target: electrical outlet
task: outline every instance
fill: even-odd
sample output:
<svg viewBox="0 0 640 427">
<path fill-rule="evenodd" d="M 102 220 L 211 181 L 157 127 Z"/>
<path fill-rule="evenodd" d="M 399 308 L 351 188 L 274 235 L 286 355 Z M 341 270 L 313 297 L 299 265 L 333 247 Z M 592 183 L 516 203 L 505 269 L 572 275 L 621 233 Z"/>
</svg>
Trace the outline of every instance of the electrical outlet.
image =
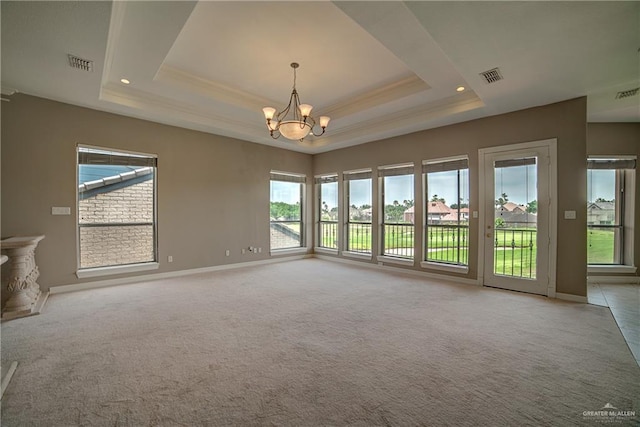
<svg viewBox="0 0 640 427">
<path fill-rule="evenodd" d="M 226 257 L 230 256 L 230 250 L 227 249 L 225 252 L 225 256 L 228 256 Z"/>
<path fill-rule="evenodd" d="M 262 252 L 262 248 L 260 246 L 258 249 L 258 253 L 261 253 Z"/>
<path fill-rule="evenodd" d="M 167 257 L 169 263 L 173 262 L 173 258 L 170 254 L 168 257 L 168 259 Z"/>
<path fill-rule="evenodd" d="M 246 249 L 242 248 L 241 253 L 244 254 L 246 253 Z"/>
</svg>

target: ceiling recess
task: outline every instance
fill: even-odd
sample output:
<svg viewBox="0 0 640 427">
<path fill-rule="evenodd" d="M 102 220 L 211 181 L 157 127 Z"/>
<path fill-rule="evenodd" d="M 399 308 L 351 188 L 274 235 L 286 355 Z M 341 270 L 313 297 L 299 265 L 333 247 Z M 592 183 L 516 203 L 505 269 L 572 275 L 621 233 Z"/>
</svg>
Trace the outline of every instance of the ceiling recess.
<svg viewBox="0 0 640 427">
<path fill-rule="evenodd" d="M 618 92 L 615 97 L 617 99 L 621 99 L 637 95 L 639 93 L 640 89 L 640 88 L 629 89 L 631 90 L 622 91 Z"/>
<path fill-rule="evenodd" d="M 93 72 L 94 65 L 93 61 L 81 58 L 68 53 L 69 65 L 73 68 L 79 69 L 84 71 Z"/>
<path fill-rule="evenodd" d="M 479 73 L 483 78 L 487 84 L 489 84 L 494 83 L 503 79 L 503 77 L 499 69 L 500 68 L 496 68 Z"/>
</svg>

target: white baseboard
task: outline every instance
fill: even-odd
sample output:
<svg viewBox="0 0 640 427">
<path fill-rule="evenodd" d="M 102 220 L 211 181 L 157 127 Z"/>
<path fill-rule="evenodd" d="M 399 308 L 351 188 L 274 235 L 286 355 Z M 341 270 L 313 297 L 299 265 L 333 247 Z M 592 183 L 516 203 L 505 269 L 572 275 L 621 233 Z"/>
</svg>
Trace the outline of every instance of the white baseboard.
<svg viewBox="0 0 640 427">
<path fill-rule="evenodd" d="M 577 295 L 560 293 L 556 292 L 555 297 L 555 298 L 568 301 L 582 303 L 588 303 L 588 300 L 586 296 L 579 296 Z"/>
<path fill-rule="evenodd" d="M 636 276 L 587 276 L 587 283 L 592 284 L 640 284 L 640 277 Z"/>
<path fill-rule="evenodd" d="M 336 257 L 326 256 L 317 254 L 313 254 L 315 258 L 354 265 L 401 273 L 409 274 L 432 279 L 452 282 L 460 284 L 474 285 L 478 287 L 479 283 L 476 279 L 459 278 L 458 277 L 409 269 L 377 264 L 366 262 L 362 262 Z"/>
<path fill-rule="evenodd" d="M 197 274 L 240 268 L 268 264 L 297 260 L 305 258 L 312 258 L 312 254 L 280 257 L 263 260 L 254 261 L 191 269 L 144 275 L 140 275 L 128 277 L 95 281 L 50 287 L 49 294 L 56 294 L 112 286 L 176 277 Z"/>
</svg>

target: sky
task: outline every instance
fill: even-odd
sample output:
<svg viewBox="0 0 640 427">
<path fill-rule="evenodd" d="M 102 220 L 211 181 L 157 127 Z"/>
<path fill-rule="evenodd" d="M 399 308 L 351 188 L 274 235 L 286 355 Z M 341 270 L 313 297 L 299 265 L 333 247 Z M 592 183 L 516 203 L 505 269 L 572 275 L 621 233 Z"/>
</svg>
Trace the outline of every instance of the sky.
<svg viewBox="0 0 640 427">
<path fill-rule="evenodd" d="M 509 200 L 515 203 L 525 205 L 530 202 L 537 199 L 536 192 L 537 181 L 535 171 L 535 165 L 498 168 L 495 174 L 495 199 L 506 193 Z M 588 175 L 588 201 L 594 201 L 599 197 L 608 200 L 615 199 L 615 170 L 589 170 Z M 455 171 L 449 171 L 429 174 L 429 182 L 428 195 L 429 201 L 435 193 L 449 205 L 456 202 L 456 186 L 457 180 Z M 413 200 L 413 176 L 402 176 L 388 177 L 386 183 L 386 193 L 387 205 L 397 199 L 401 204 L 405 200 Z M 271 187 L 271 200 L 284 202 L 293 204 L 299 201 L 299 189 L 298 184 L 273 181 Z M 360 206 L 371 203 L 371 184 L 369 180 L 355 180 L 350 182 L 351 203 Z M 329 210 L 337 206 L 337 200 L 338 182 L 323 185 L 322 201 L 327 203 Z M 469 195 L 468 186 L 463 185 L 462 192 L 463 203 L 468 203 Z M 463 175 L 461 182 L 465 183 L 467 177 Z"/>
</svg>

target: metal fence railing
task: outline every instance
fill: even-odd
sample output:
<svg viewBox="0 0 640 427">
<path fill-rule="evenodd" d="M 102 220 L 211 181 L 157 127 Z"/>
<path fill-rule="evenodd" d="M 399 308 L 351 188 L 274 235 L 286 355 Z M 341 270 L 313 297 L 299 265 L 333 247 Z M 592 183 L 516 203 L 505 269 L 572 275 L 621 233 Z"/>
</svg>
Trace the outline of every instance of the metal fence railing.
<svg viewBox="0 0 640 427">
<path fill-rule="evenodd" d="M 383 255 L 405 258 L 413 258 L 414 254 L 414 225 L 410 223 L 404 224 L 384 224 L 383 228 Z"/>
<path fill-rule="evenodd" d="M 319 227 L 318 231 L 319 235 L 318 243 L 318 247 L 333 249 L 338 249 L 337 241 L 338 242 L 338 221 L 332 221 L 320 220 L 319 223 Z"/>
<path fill-rule="evenodd" d="M 371 222 L 349 222 L 347 225 L 347 246 L 346 244 L 347 251 L 370 254 L 371 252 L 371 244 L 372 236 L 371 229 L 372 227 Z"/>
<path fill-rule="evenodd" d="M 522 278 L 536 278 L 536 272 L 537 232 L 535 228 L 495 228 L 494 256 L 494 274 L 506 276 L 510 276 Z"/>
<path fill-rule="evenodd" d="M 428 224 L 426 231 L 426 261 L 437 262 L 458 265 L 468 265 L 468 256 L 469 242 L 468 235 L 469 229 L 468 225 L 442 225 Z"/>
</svg>

